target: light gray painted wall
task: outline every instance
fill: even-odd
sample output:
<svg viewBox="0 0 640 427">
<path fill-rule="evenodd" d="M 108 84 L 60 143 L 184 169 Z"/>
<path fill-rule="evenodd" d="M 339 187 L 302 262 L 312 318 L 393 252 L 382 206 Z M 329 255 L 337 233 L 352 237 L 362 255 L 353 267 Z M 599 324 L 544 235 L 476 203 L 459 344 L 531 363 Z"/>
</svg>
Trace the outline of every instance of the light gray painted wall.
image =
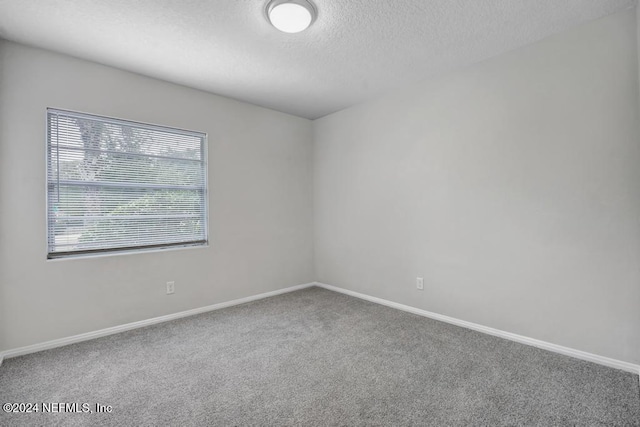
<svg viewBox="0 0 640 427">
<path fill-rule="evenodd" d="M 640 363 L 640 159 L 636 11 L 630 10 L 578 28 L 374 102 L 339 112 L 314 122 L 315 224 L 316 275 L 319 281 L 472 322 L 633 363 Z M 415 277 L 425 276 L 425 291 L 416 291 Z"/>
<path fill-rule="evenodd" d="M 0 41 L 0 340 L 0 351 L 203 306 L 313 281 L 312 226 L 311 122 L 306 120 L 179 86 L 45 51 Z M 46 261 L 45 208 L 45 109 L 49 106 L 207 132 L 209 136 L 210 246 L 205 248 L 60 261 Z M 176 293 L 171 296 L 164 295 L 167 280 L 176 280 Z"/>
</svg>

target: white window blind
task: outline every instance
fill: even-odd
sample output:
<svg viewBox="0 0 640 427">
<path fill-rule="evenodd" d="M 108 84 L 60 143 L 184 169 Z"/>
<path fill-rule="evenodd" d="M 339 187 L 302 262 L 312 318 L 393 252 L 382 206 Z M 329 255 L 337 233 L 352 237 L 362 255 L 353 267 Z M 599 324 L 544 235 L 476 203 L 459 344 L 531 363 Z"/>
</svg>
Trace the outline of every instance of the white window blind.
<svg viewBox="0 0 640 427">
<path fill-rule="evenodd" d="M 47 181 L 48 257 L 53 258 L 110 251 L 137 250 L 178 246 L 203 245 L 207 243 L 207 195 L 206 134 L 54 109 L 47 109 Z"/>
</svg>

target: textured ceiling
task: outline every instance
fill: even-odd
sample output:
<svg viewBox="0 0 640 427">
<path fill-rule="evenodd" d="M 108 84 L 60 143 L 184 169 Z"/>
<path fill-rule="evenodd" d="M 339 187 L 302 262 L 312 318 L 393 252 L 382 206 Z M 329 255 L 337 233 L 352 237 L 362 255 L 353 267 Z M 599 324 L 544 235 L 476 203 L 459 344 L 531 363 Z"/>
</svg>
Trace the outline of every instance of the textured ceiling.
<svg viewBox="0 0 640 427">
<path fill-rule="evenodd" d="M 635 0 L 315 0 L 319 17 L 307 31 L 296 34 L 279 33 L 266 21 L 263 11 L 268 0 L 0 0 L 0 37 L 60 52 L 309 118 L 316 118 L 449 70 L 470 64 L 538 40 L 576 25 L 636 5 Z"/>
</svg>

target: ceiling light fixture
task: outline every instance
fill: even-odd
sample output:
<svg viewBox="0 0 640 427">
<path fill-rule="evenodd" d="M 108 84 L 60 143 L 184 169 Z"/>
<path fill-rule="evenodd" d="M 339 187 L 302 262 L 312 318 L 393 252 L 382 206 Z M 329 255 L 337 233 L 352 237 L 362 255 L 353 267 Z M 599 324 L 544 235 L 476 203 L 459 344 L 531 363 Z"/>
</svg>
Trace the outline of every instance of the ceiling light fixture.
<svg viewBox="0 0 640 427">
<path fill-rule="evenodd" d="M 316 17 L 316 9 L 310 1 L 306 0 L 271 0 L 268 4 L 266 10 L 268 19 L 274 27 L 283 32 L 290 33 L 297 33 L 306 29 L 312 24 Z"/>
</svg>

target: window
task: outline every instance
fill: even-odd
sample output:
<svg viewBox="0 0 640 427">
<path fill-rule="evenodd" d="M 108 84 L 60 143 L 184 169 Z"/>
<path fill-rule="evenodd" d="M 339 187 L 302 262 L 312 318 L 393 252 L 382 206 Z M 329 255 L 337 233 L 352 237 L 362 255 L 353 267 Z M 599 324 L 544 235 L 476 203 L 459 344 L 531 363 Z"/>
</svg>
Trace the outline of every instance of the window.
<svg viewBox="0 0 640 427">
<path fill-rule="evenodd" d="M 206 134 L 54 109 L 47 109 L 47 177 L 48 259 L 77 255 L 207 244 L 207 174 Z"/>
</svg>

